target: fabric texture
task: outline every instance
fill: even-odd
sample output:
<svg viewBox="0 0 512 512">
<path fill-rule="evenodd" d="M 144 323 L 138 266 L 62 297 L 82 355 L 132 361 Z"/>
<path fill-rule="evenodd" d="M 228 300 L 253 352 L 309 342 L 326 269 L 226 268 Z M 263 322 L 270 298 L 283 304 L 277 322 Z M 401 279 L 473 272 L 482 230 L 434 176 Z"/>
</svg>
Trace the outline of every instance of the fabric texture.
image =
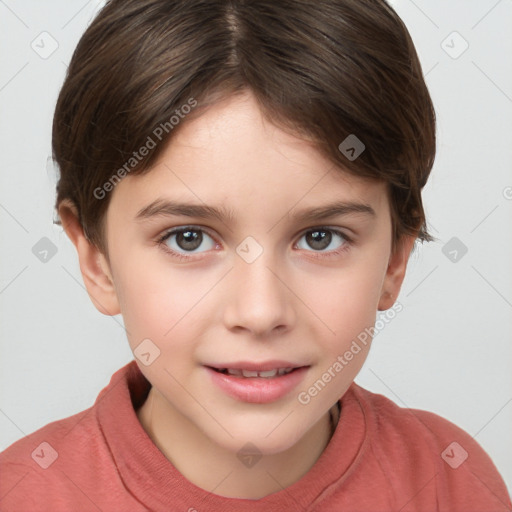
<svg viewBox="0 0 512 512">
<path fill-rule="evenodd" d="M 341 414 L 334 434 L 323 453 L 309 472 L 293 485 L 259 500 L 227 498 L 205 491 L 184 478 L 146 434 L 135 412 L 144 402 L 151 387 L 134 360 L 113 374 L 109 384 L 101 391 L 92 407 L 75 415 L 49 424 L 11 445 L 0 454 L 0 510 L 4 512 L 98 512 L 137 512 L 141 511 L 220 512 L 346 511 L 355 512 L 411 511 L 432 512 L 503 512 L 512 510 L 512 505 L 505 484 L 489 457 L 471 436 L 446 420 L 432 413 L 399 407 L 384 396 L 372 393 L 353 383 L 341 400 Z"/>
</svg>

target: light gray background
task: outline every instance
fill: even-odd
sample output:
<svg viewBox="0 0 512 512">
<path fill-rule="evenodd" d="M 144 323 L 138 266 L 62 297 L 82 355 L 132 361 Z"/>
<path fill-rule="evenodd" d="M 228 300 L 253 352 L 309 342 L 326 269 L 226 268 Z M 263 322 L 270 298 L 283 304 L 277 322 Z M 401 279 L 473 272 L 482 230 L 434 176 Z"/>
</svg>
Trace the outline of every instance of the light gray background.
<svg viewBox="0 0 512 512">
<path fill-rule="evenodd" d="M 407 25 L 418 50 L 438 117 L 438 153 L 432 175 L 424 194 L 429 226 L 439 241 L 422 247 L 412 257 L 399 300 L 405 309 L 376 336 L 370 356 L 356 382 L 370 390 L 386 395 L 400 405 L 433 411 L 465 429 L 489 454 L 512 490 L 512 235 L 512 0 L 394 0 L 392 4 Z M 97 0 L 0 0 L 0 223 L 2 235 L 0 281 L 1 341 L 0 450 L 44 425 L 89 408 L 115 371 L 133 359 L 119 316 L 112 319 L 97 312 L 84 289 L 75 250 L 60 227 L 52 226 L 55 178 L 53 168 L 46 163 L 51 151 L 51 123 L 56 98 L 72 53 L 80 37 L 102 2 Z M 45 236 L 57 247 L 57 253 L 44 264 L 31 252 L 34 245 Z M 42 31 L 47 31 L 58 44 L 56 51 L 45 59 L 33 50 L 31 43 L 49 52 L 52 42 Z M 451 32 L 457 31 L 470 47 L 457 57 L 465 42 Z M 457 245 L 443 248 L 455 236 Z M 468 248 L 463 256 L 460 243 Z"/>
</svg>

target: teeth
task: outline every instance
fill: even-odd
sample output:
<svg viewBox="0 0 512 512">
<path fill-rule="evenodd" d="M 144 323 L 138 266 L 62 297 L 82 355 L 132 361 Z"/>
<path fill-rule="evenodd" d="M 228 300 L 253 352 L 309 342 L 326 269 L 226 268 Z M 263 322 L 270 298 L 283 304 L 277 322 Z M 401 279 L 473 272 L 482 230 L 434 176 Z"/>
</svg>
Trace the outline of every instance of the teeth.
<svg viewBox="0 0 512 512">
<path fill-rule="evenodd" d="M 241 372 L 244 378 L 245 377 L 257 377 L 259 376 L 259 372 L 255 371 L 243 370 Z"/>
<path fill-rule="evenodd" d="M 274 377 L 277 375 L 278 371 L 278 369 L 275 369 L 266 371 L 258 372 L 253 372 L 256 373 L 260 376 L 258 377 L 263 377 L 267 378 Z M 245 373 L 244 371 L 244 375 L 245 377 Z"/>
<path fill-rule="evenodd" d="M 282 368 L 263 371 L 258 372 L 258 371 L 245 370 L 235 369 L 224 369 L 221 371 L 233 376 L 251 378 L 257 377 L 264 378 L 272 378 L 276 376 L 281 376 L 291 372 L 294 369 L 291 367 L 289 368 Z"/>
</svg>

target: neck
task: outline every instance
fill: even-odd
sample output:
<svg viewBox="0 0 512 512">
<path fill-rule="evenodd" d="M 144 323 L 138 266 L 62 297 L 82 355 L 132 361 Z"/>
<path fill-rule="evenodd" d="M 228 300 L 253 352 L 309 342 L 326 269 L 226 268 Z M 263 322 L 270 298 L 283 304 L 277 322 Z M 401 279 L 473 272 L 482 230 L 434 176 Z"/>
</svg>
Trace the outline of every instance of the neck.
<svg viewBox="0 0 512 512">
<path fill-rule="evenodd" d="M 337 404 L 325 415 L 293 446 L 286 451 L 270 455 L 263 455 L 257 464 L 246 467 L 242 464 L 237 464 L 234 470 L 233 461 L 236 454 L 217 445 L 185 417 L 169 409 L 169 405 L 153 386 L 144 404 L 136 411 L 141 425 L 158 448 L 182 475 L 193 484 L 209 492 L 226 497 L 249 499 L 259 499 L 278 491 L 295 483 L 309 471 L 324 451 L 332 436 L 338 420 L 339 412 Z"/>
</svg>

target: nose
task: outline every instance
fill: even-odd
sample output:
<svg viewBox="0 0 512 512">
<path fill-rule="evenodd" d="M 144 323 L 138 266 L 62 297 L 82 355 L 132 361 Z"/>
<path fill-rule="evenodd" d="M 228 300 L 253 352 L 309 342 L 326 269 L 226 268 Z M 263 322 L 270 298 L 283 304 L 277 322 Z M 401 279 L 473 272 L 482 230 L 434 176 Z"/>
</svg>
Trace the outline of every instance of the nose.
<svg viewBox="0 0 512 512">
<path fill-rule="evenodd" d="M 282 333 L 291 328 L 296 318 L 295 314 L 294 295 L 290 289 L 292 288 L 288 274 L 283 271 L 283 266 L 277 265 L 275 259 L 271 256 L 270 251 L 265 251 L 251 263 L 236 255 L 232 272 L 231 273 L 231 285 L 224 315 L 225 324 L 229 330 L 245 330 L 258 337 L 267 338 L 278 333 Z"/>
</svg>

